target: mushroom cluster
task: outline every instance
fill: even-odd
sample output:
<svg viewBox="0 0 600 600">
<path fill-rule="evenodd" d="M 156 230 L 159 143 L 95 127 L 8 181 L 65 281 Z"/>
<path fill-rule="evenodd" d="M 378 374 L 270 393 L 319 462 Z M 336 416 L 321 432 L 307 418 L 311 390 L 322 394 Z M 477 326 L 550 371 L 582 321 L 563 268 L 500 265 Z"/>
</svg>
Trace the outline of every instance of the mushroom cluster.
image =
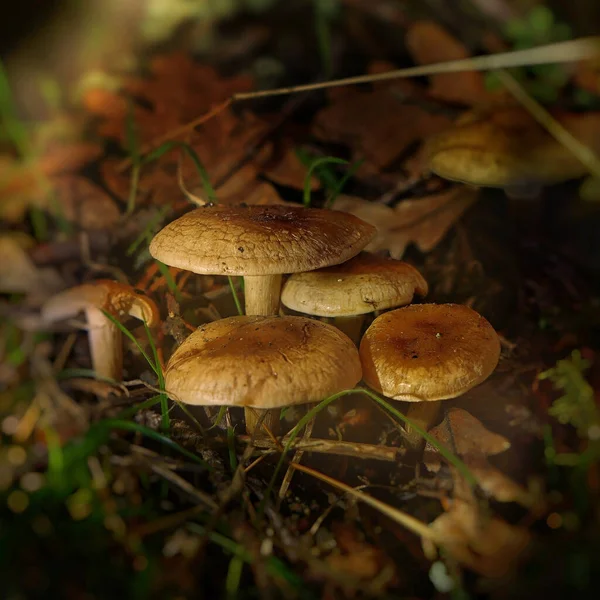
<svg viewBox="0 0 600 600">
<path fill-rule="evenodd" d="M 165 387 L 171 397 L 187 404 L 208 406 L 223 405 L 244 407 L 247 432 L 259 435 L 278 433 L 281 407 L 310 403 L 355 386 L 361 381 L 388 398 L 416 403 L 419 408 L 408 412 L 422 428 L 432 425 L 441 400 L 456 397 L 484 380 L 494 370 L 499 356 L 499 339 L 490 324 L 473 310 L 461 305 L 411 304 L 416 296 L 426 296 L 429 287 L 420 273 L 408 263 L 361 252 L 376 234 L 375 228 L 349 213 L 296 206 L 205 206 L 192 211 L 166 225 L 151 241 L 150 254 L 167 265 L 200 274 L 244 276 L 246 314 L 201 325 L 171 355 L 165 369 Z M 125 284 L 102 280 L 72 288 L 47 301 L 41 313 L 48 323 L 86 312 L 93 368 L 99 376 L 120 380 L 122 373 L 122 353 L 119 329 L 113 320 L 129 315 L 140 318 L 151 328 L 160 323 L 157 305 L 148 297 Z M 379 312 L 377 316 L 360 340 L 366 314 Z M 301 315 L 281 314 L 281 304 Z"/>
</svg>

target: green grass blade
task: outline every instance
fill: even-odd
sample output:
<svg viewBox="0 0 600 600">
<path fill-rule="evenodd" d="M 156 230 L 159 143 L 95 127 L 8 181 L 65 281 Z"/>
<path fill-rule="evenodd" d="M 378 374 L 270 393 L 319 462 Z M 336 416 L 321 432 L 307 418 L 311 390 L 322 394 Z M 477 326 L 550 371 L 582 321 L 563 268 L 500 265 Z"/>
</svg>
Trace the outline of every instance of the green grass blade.
<svg viewBox="0 0 600 600">
<path fill-rule="evenodd" d="M 174 279 L 169 269 L 165 264 L 160 261 L 155 259 L 159 270 L 164 277 L 168 288 L 175 298 L 179 304 L 183 299 L 180 290 L 178 289 Z"/>
<path fill-rule="evenodd" d="M 232 276 L 228 276 L 228 280 L 229 284 L 237 311 L 240 316 L 244 316 L 244 310 L 243 310 L 233 282 Z"/>
<path fill-rule="evenodd" d="M 144 328 L 150 344 L 153 355 L 155 365 L 158 378 L 159 388 L 164 391 L 165 389 L 165 381 L 156 345 L 149 327 L 144 320 Z M 170 419 L 167 394 L 160 394 L 161 413 L 162 421 L 161 425 L 164 430 L 168 430 L 170 427 Z"/>
<path fill-rule="evenodd" d="M 346 173 L 336 184 L 334 188 L 331 191 L 325 204 L 325 208 L 330 208 L 338 197 L 349 180 L 353 177 L 360 167 L 364 162 L 364 159 L 361 159 L 351 164 Z"/>
<path fill-rule="evenodd" d="M 348 164 L 349 161 L 339 158 L 327 156 L 318 158 L 312 161 L 308 168 L 304 181 L 303 196 L 303 202 L 305 207 L 310 207 L 311 203 L 311 180 L 313 172 L 323 166 L 329 164 Z M 333 185 L 335 186 L 337 182 L 334 181 Z"/>
<path fill-rule="evenodd" d="M 156 226 L 165 219 L 171 210 L 171 206 L 165 206 L 160 208 L 157 212 L 148 222 L 145 228 L 135 240 L 130 245 L 125 252 L 127 256 L 132 256 L 142 243 L 146 242 L 152 236 Z"/>
<path fill-rule="evenodd" d="M 120 331 L 133 342 L 149 365 L 159 379 L 159 382 L 162 375 L 159 367 L 157 367 L 135 338 L 131 332 L 114 317 L 109 313 L 107 311 L 103 310 L 104 315 L 117 326 Z"/>
<path fill-rule="evenodd" d="M 15 107 L 11 89 L 7 74 L 1 59 L 0 62 L 0 115 L 3 128 L 23 159 L 30 158 L 32 151 L 28 131 L 19 118 Z"/>
<path fill-rule="evenodd" d="M 235 555 L 231 558 L 226 577 L 225 586 L 227 598 L 232 600 L 238 597 L 241 579 L 244 563 L 243 559 Z"/>
</svg>

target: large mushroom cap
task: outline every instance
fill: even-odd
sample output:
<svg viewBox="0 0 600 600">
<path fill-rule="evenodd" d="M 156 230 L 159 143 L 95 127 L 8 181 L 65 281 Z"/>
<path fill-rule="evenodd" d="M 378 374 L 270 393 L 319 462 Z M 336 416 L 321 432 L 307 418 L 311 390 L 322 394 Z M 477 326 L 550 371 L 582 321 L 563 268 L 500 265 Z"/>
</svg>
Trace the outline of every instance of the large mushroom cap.
<svg viewBox="0 0 600 600">
<path fill-rule="evenodd" d="M 273 275 L 311 270 L 345 261 L 358 253 L 375 235 L 375 228 L 354 216 L 343 212 L 294 206 L 271 205 L 267 206 L 206 206 L 190 212 L 164 227 L 151 241 L 150 252 L 153 257 L 167 264 L 201 274 L 258 275 Z"/>
<path fill-rule="evenodd" d="M 377 256 L 364 252 L 344 263 L 305 273 L 298 273 L 291 276 L 283 287 L 281 301 L 287 307 L 302 313 L 325 317 L 336 317 L 358 315 L 404 305 L 411 302 L 415 293 L 424 296 L 428 290 L 427 283 L 418 271 L 406 262 Z"/>
<path fill-rule="evenodd" d="M 333 327 L 320 322 L 301 317 L 285 317 L 239 316 L 224 319 L 202 326 L 187 338 L 169 360 L 165 374 L 166 390 L 176 398 L 187 404 L 245 406 L 266 409 L 319 401 L 332 394 L 353 387 L 361 378 L 361 368 L 358 353 L 350 339 Z"/>
<path fill-rule="evenodd" d="M 404 307 L 381 315 L 371 325 L 361 341 L 360 350 L 364 380 L 370 387 L 393 399 L 416 402 L 441 400 L 456 397 L 485 380 L 495 370 L 500 354 L 500 344 L 496 332 L 485 318 L 466 306 L 453 304 L 424 304 Z"/>
<path fill-rule="evenodd" d="M 116 317 L 127 315 L 135 317 L 146 322 L 149 327 L 153 327 L 157 325 L 160 319 L 158 308 L 153 300 L 143 293 L 126 284 L 115 281 L 101 279 L 65 290 L 49 299 L 42 308 L 42 318 L 47 322 L 54 322 L 69 318 L 88 308 L 93 308 L 104 310 Z"/>
<path fill-rule="evenodd" d="M 587 170 L 574 155 L 555 139 L 522 107 L 494 107 L 490 111 L 466 113 L 453 127 L 434 136 L 426 142 L 425 151 L 429 170 L 444 178 L 478 186 L 507 187 L 534 184 L 546 185 L 582 176 Z M 599 114 L 593 113 L 589 115 L 555 115 L 559 122 L 585 143 L 594 143 L 590 133 L 596 130 Z"/>
</svg>

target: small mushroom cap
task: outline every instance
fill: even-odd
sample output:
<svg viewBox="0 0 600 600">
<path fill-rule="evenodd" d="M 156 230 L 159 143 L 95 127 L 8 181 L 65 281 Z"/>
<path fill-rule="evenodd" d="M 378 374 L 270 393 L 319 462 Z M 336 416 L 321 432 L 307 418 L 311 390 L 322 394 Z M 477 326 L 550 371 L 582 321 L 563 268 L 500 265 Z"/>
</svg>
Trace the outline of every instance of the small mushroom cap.
<svg viewBox="0 0 600 600">
<path fill-rule="evenodd" d="M 166 390 L 176 398 L 187 404 L 245 406 L 268 409 L 319 401 L 332 394 L 352 387 L 361 380 L 361 366 L 357 351 L 350 339 L 334 327 L 303 317 L 289 317 L 238 316 L 224 319 L 201 326 L 185 340 L 170 358 L 165 373 Z"/>
<path fill-rule="evenodd" d="M 406 262 L 377 256 L 364 252 L 342 264 L 305 273 L 291 275 L 283 287 L 281 299 L 283 304 L 289 308 L 307 314 L 325 317 L 334 317 L 358 315 L 380 310 L 402 306 L 411 302 L 415 293 L 423 296 L 427 294 L 428 288 L 427 283 L 418 271 Z"/>
<path fill-rule="evenodd" d="M 485 318 L 466 306 L 453 304 L 424 304 L 407 306 L 384 314 L 376 318 L 363 337 L 360 347 L 364 381 L 375 390 L 393 399 L 413 402 L 442 400 L 458 396 L 485 380 L 495 370 L 500 354 L 500 344 L 496 332 Z"/>
<path fill-rule="evenodd" d="M 272 275 L 305 271 L 343 262 L 355 255 L 372 240 L 376 231 L 374 227 L 350 214 L 330 210 L 278 205 L 262 206 L 215 206 L 209 205 L 190 212 L 167 225 L 155 236 L 150 245 L 150 252 L 153 257 L 167 264 L 201 274 L 256 275 Z"/>
<path fill-rule="evenodd" d="M 96 281 L 80 285 L 64 291 L 54 296 L 47 301 L 42 308 L 42 317 L 45 322 L 51 323 L 72 317 L 84 310 L 92 307 L 103 310 L 116 317 L 127 315 L 143 320 L 150 327 L 156 326 L 160 320 L 160 316 L 158 308 L 154 301 L 143 293 L 129 285 L 110 280 L 96 280 Z"/>
<path fill-rule="evenodd" d="M 557 141 L 522 107 L 496 107 L 490 111 L 467 113 L 451 128 L 432 137 L 426 142 L 424 150 L 429 170 L 443 178 L 478 186 L 501 187 L 514 187 L 530 185 L 543 185 L 556 183 L 585 175 L 586 169 L 573 154 Z M 561 114 L 555 118 L 582 141 L 592 142 L 589 131 L 597 131 L 599 115 L 595 114 L 589 116 Z"/>
</svg>

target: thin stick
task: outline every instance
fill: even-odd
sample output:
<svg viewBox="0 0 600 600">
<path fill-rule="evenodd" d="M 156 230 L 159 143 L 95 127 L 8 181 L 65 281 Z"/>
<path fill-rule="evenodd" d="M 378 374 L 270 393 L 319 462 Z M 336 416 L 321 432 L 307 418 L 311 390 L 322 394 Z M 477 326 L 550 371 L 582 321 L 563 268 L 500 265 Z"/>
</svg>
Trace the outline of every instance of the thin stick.
<svg viewBox="0 0 600 600">
<path fill-rule="evenodd" d="M 426 76 L 444 73 L 452 73 L 475 70 L 480 71 L 553 63 L 562 63 L 590 59 L 600 56 L 600 36 L 585 38 L 545 45 L 534 48 L 481 56 L 401 69 L 383 73 L 358 76 L 324 82 L 253 92 L 234 94 L 232 98 L 233 102 L 251 99 L 275 96 L 329 88 L 333 87 L 420 76 Z"/>
<path fill-rule="evenodd" d="M 595 178 L 600 178 L 600 160 L 593 150 L 579 140 L 560 123 L 549 114 L 547 110 L 528 94 L 514 77 L 506 71 L 502 69 L 495 73 L 506 88 L 523 106 L 551 135 L 577 158 Z"/>
<path fill-rule="evenodd" d="M 422 538 L 428 540 L 437 545 L 437 537 L 432 529 L 422 522 L 408 514 L 393 507 L 365 493 L 359 491 L 339 481 L 320 472 L 300 464 L 291 464 L 292 467 L 325 482 L 332 486 L 349 494 L 355 498 L 374 508 Z"/>
<path fill-rule="evenodd" d="M 295 464 L 299 464 L 304 453 L 302 449 L 297 448 L 291 462 L 291 464 L 286 472 L 279 491 L 279 498 L 281 499 L 285 498 L 293 477 L 294 471 L 292 467 Z M 316 418 L 312 418 L 306 425 L 303 437 L 303 441 L 308 441 L 311 437 Z"/>
<path fill-rule="evenodd" d="M 362 443 L 315 438 L 307 439 L 297 439 L 292 442 L 291 449 L 300 450 L 307 452 L 347 456 L 359 459 L 395 462 L 407 452 L 404 448 Z M 254 446 L 258 448 L 267 450 L 270 454 L 279 451 L 272 441 L 264 439 L 254 439 Z M 241 441 L 249 440 L 249 436 L 240 436 Z M 281 440 L 284 445 L 287 441 L 287 436 Z"/>
</svg>

